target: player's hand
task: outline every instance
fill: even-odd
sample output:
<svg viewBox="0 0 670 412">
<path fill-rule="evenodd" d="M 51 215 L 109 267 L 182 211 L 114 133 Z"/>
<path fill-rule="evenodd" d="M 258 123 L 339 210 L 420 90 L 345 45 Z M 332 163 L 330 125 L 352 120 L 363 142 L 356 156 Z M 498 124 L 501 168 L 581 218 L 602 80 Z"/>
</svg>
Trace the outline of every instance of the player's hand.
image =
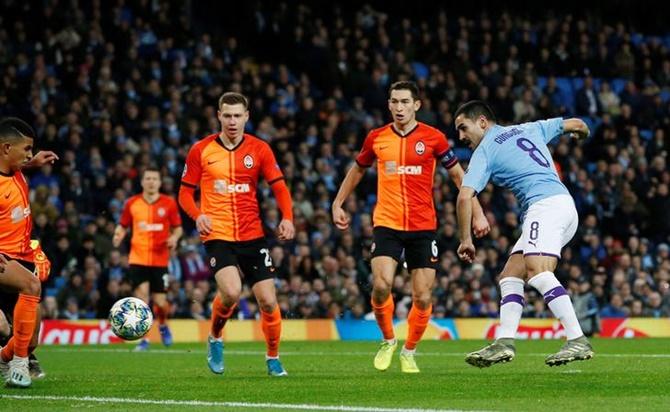
<svg viewBox="0 0 670 412">
<path fill-rule="evenodd" d="M 59 160 L 59 158 L 54 152 L 50 151 L 41 151 L 35 154 L 29 164 L 34 167 L 40 167 L 46 164 L 53 164 L 57 160 Z"/>
<path fill-rule="evenodd" d="M 350 219 L 346 212 L 340 207 L 333 207 L 332 212 L 333 223 L 335 224 L 337 228 L 341 230 L 345 230 L 349 227 Z"/>
<path fill-rule="evenodd" d="M 277 234 L 280 241 L 292 240 L 295 236 L 295 227 L 291 220 L 283 219 L 279 224 Z"/>
<path fill-rule="evenodd" d="M 175 251 L 177 247 L 178 242 L 178 238 L 177 238 L 173 236 L 169 236 L 167 240 L 167 246 L 170 251 Z"/>
<path fill-rule="evenodd" d="M 123 239 L 123 237 L 121 233 L 115 232 L 112 239 L 112 243 L 114 248 L 118 248 L 120 245 Z"/>
<path fill-rule="evenodd" d="M 476 249 L 471 241 L 467 241 L 460 244 L 458 248 L 457 253 L 460 259 L 468 263 L 472 263 L 474 261 Z"/>
<path fill-rule="evenodd" d="M 4 273 L 6 264 L 9 262 L 3 254 L 0 254 L 0 273 Z"/>
<path fill-rule="evenodd" d="M 490 225 L 485 215 L 481 214 L 480 216 L 473 216 L 472 223 L 473 230 L 475 237 L 480 238 L 486 235 L 490 232 Z"/>
<path fill-rule="evenodd" d="M 199 233 L 204 236 L 208 235 L 212 230 L 212 226 L 211 219 L 207 216 L 208 215 L 202 214 L 197 218 L 196 223 L 196 227 Z"/>
</svg>

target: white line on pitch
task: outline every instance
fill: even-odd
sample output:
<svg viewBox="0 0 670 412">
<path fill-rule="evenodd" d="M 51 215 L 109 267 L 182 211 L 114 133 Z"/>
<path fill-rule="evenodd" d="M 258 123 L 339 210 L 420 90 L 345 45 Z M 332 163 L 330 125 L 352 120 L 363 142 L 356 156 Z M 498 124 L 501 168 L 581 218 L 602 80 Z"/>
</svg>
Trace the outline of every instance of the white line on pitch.
<svg viewBox="0 0 670 412">
<path fill-rule="evenodd" d="M 163 400 L 141 399 L 110 397 L 96 397 L 58 396 L 24 395 L 14 395 L 0 394 L 0 399 L 11 399 L 32 400 L 80 402 L 101 403 L 114 403 L 133 404 L 178 406 L 239 408 L 280 409 L 326 411 L 358 412 L 450 412 L 456 410 L 434 409 L 424 409 L 414 408 L 410 409 L 356 406 L 334 405 L 300 404 L 265 403 L 243 402 L 206 401 L 186 400 Z"/>
</svg>

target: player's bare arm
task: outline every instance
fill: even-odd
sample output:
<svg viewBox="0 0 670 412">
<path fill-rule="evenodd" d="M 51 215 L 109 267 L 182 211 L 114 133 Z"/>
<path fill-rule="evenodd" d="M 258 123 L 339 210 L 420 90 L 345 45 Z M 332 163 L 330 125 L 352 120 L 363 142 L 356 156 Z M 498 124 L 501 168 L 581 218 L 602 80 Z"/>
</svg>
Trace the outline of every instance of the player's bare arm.
<svg viewBox="0 0 670 412">
<path fill-rule="evenodd" d="M 457 200 L 457 213 L 459 229 L 460 244 L 457 252 L 459 257 L 466 262 L 471 263 L 474 261 L 475 253 L 475 248 L 473 243 L 471 234 L 472 226 L 471 227 L 473 209 L 472 206 L 472 199 L 475 195 L 475 191 L 471 187 L 463 186 L 460 190 Z"/>
<path fill-rule="evenodd" d="M 121 244 L 127 233 L 127 231 L 123 226 L 119 225 L 118 224 L 115 228 L 112 240 L 113 246 L 117 249 Z"/>
<path fill-rule="evenodd" d="M 471 201 L 472 203 L 472 228 L 476 237 L 481 238 L 490 232 L 490 225 L 476 196 L 473 196 Z M 459 163 L 447 170 L 450 177 L 457 187 L 461 187 L 464 175 L 464 172 Z"/>
<path fill-rule="evenodd" d="M 347 173 L 333 202 L 332 209 L 332 213 L 333 223 L 341 230 L 345 230 L 348 228 L 350 221 L 349 217 L 342 207 L 343 204 L 346 199 L 357 186 L 367 170 L 354 163 Z"/>
<path fill-rule="evenodd" d="M 563 125 L 564 133 L 570 134 L 572 138 L 585 139 L 589 137 L 590 131 L 587 124 L 582 120 L 578 118 L 572 118 L 563 120 Z"/>
<path fill-rule="evenodd" d="M 173 228 L 170 236 L 168 237 L 167 242 L 167 246 L 171 251 L 175 251 L 177 247 L 179 239 L 181 238 L 183 234 L 183 230 L 181 226 L 178 226 Z"/>
</svg>

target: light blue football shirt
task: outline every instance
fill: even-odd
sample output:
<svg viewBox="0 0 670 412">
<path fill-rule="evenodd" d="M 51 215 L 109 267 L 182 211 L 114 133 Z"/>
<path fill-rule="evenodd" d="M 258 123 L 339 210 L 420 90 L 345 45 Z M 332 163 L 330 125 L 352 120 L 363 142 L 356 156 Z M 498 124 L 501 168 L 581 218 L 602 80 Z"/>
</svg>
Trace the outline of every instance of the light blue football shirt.
<svg viewBox="0 0 670 412">
<path fill-rule="evenodd" d="M 497 185 L 510 189 L 518 200 L 524 212 L 535 202 L 548 197 L 561 194 L 570 194 L 559 178 L 546 143 L 563 133 L 563 118 L 555 118 L 505 127 L 497 125 L 488 130 L 471 157 L 462 185 L 472 188 L 478 193 L 484 189 L 490 179 Z"/>
</svg>

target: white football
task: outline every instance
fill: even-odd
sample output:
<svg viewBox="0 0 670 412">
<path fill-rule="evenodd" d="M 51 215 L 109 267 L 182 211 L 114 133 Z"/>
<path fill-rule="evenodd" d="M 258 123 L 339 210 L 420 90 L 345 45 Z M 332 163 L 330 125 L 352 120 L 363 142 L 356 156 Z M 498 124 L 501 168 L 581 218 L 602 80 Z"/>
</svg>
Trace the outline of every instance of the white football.
<svg viewBox="0 0 670 412">
<path fill-rule="evenodd" d="M 152 325 L 153 317 L 151 310 L 148 305 L 138 298 L 130 297 L 118 300 L 112 307 L 109 316 L 109 320 L 113 333 L 124 340 L 135 340 L 140 338 L 147 334 Z"/>
</svg>

